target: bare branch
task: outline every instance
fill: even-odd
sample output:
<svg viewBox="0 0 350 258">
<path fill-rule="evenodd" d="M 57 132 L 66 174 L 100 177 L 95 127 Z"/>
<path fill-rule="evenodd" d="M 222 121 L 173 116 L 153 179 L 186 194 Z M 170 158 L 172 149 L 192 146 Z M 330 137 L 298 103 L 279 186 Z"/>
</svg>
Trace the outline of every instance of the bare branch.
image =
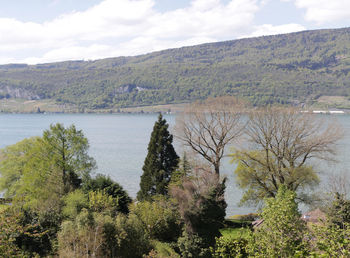
<svg viewBox="0 0 350 258">
<path fill-rule="evenodd" d="M 312 114 L 305 114 L 296 109 L 288 108 L 283 108 L 269 107 L 251 112 L 250 111 L 249 121 L 246 128 L 246 134 L 247 140 L 250 144 L 249 148 L 237 151 L 234 155 L 236 161 L 241 165 L 236 171 L 239 180 L 249 183 L 243 184 L 243 188 L 249 188 L 248 192 L 254 192 L 254 184 L 261 184 L 261 182 L 268 181 L 272 183 L 268 191 L 264 189 L 267 197 L 271 192 L 277 193 L 278 187 L 282 184 L 287 185 L 290 190 L 298 190 L 307 187 L 311 187 L 319 182 L 317 174 L 312 167 L 309 161 L 312 159 L 334 160 L 334 156 L 337 142 L 343 135 L 341 128 L 336 122 L 327 117 L 328 121 Z M 252 173 L 252 171 L 258 171 L 258 173 Z"/>
<path fill-rule="evenodd" d="M 235 141 L 242 135 L 245 125 L 242 120 L 242 115 L 244 112 L 244 104 L 235 97 L 220 97 L 208 99 L 204 102 L 197 102 L 191 105 L 177 118 L 176 125 L 176 132 L 175 136 L 179 139 L 188 147 L 208 161 L 214 166 L 216 174 L 219 174 L 220 162 L 224 154 L 225 147 Z"/>
</svg>

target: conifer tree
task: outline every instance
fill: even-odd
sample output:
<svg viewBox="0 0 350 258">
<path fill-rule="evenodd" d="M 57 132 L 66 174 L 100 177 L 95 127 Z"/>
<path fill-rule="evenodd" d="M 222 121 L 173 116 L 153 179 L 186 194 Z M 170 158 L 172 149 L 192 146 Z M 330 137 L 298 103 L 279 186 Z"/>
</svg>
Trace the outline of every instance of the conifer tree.
<svg viewBox="0 0 350 258">
<path fill-rule="evenodd" d="M 192 170 L 192 167 L 189 161 L 188 161 L 186 153 L 184 151 L 183 157 L 180 159 L 178 167 L 173 173 L 172 176 L 169 186 L 181 186 L 183 182 L 184 179 L 188 177 Z"/>
<path fill-rule="evenodd" d="M 148 153 L 145 160 L 143 168 L 143 175 L 141 176 L 140 189 L 136 197 L 140 200 L 146 200 L 155 195 L 159 194 L 164 195 L 168 195 L 168 185 L 171 179 L 172 174 L 178 166 L 179 158 L 172 144 L 173 140 L 173 136 L 168 131 L 168 125 L 166 121 L 160 114 L 153 128 L 153 130 L 148 147 Z"/>
</svg>

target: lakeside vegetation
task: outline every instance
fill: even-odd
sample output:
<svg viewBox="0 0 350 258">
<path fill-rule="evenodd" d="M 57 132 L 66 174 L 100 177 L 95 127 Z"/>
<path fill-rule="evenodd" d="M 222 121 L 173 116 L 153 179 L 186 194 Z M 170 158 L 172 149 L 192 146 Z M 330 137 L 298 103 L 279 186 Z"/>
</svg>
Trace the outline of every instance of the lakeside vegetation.
<svg viewBox="0 0 350 258">
<path fill-rule="evenodd" d="M 0 161 L 0 188 L 11 201 L 11 205 L 2 205 L 0 211 L 0 255 L 6 257 L 48 257 L 52 256 L 69 257 L 317 257 L 347 257 L 350 252 L 350 214 L 350 202 L 345 195 L 343 184 L 337 185 L 337 179 L 330 197 L 305 195 L 304 189 L 318 188 L 318 173 L 310 163 L 310 158 L 330 159 L 335 155 L 334 146 L 343 134 L 336 123 L 325 124 L 322 118 L 301 113 L 297 110 L 273 107 L 260 109 L 250 113 L 248 120 L 241 118 L 247 111 L 236 98 L 225 97 L 212 99 L 190 105 L 176 122 L 175 137 L 179 137 L 188 147 L 180 159 L 172 146 L 173 136 L 169 133 L 167 121 L 160 114 L 153 128 L 144 165 L 137 200 L 132 200 L 122 186 L 108 177 L 99 174 L 94 160 L 88 153 L 88 139 L 74 125 L 66 127 L 60 124 L 51 125 L 40 137 L 29 138 L 1 150 Z M 236 171 L 238 184 L 246 192 L 241 201 L 264 207 L 257 214 L 228 217 L 224 195 L 227 181 L 220 173 L 220 157 L 227 145 L 244 138 L 252 143 L 242 148 L 237 145 L 232 157 L 239 164 Z M 321 223 L 305 223 L 297 207 L 301 202 L 318 206 L 328 215 Z M 252 228 L 251 221 L 257 218 L 263 219 L 261 226 Z M 191 133 L 185 129 L 190 127 Z"/>
<path fill-rule="evenodd" d="M 149 106 L 129 107 L 119 107 L 107 109 L 82 109 L 74 105 L 64 104 L 58 104 L 53 100 L 48 99 L 44 100 L 37 100 L 15 99 L 10 98 L 8 99 L 0 99 L 0 112 L 3 113 L 69 113 L 103 113 L 145 113 L 181 113 L 188 104 L 189 103 L 177 104 L 173 104 L 153 105 Z"/>
<path fill-rule="evenodd" d="M 66 105 L 82 112 L 89 110 L 107 110 L 125 107 L 146 106 L 160 104 L 188 103 L 209 97 L 228 95 L 241 96 L 257 106 L 273 103 L 299 105 L 321 103 L 320 96 L 338 96 L 344 98 L 340 103 L 327 104 L 339 108 L 349 108 L 349 97 L 350 47 L 350 28 L 318 30 L 221 42 L 161 51 L 139 56 L 111 58 L 93 61 L 72 61 L 35 65 L 13 64 L 0 66 L 0 98 L 5 99 L 21 98 L 29 100 L 52 100 L 58 105 Z"/>
</svg>

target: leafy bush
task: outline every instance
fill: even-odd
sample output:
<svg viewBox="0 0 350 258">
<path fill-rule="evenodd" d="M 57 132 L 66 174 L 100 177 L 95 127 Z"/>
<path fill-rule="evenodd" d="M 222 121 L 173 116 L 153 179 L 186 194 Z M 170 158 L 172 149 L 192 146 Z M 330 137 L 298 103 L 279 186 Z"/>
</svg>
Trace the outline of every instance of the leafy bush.
<svg viewBox="0 0 350 258">
<path fill-rule="evenodd" d="M 248 239 L 249 242 L 248 247 L 249 254 L 256 257 L 291 257 L 305 250 L 304 242 L 304 238 L 306 231 L 306 223 L 300 219 L 301 215 L 298 210 L 298 206 L 295 201 L 296 193 L 286 188 L 283 184 L 279 189 L 275 198 L 271 198 L 265 199 L 265 207 L 263 208 L 262 217 L 264 220 L 262 224 Z"/>
<path fill-rule="evenodd" d="M 329 222 L 324 224 L 313 225 L 312 230 L 308 237 L 311 242 L 311 255 L 314 257 L 350 257 L 350 225 L 347 223 L 342 224 L 342 227 L 333 224 Z"/>
<path fill-rule="evenodd" d="M 58 234 L 58 244 L 59 248 L 58 253 L 60 257 L 82 257 L 86 256 L 99 257 L 104 257 L 113 254 L 110 247 L 116 244 L 107 242 L 112 238 L 107 238 L 105 233 L 110 233 L 112 228 L 112 232 L 115 232 L 114 227 L 113 219 L 109 216 L 96 213 L 92 213 L 85 209 L 83 209 L 75 219 L 74 221 L 66 221 L 62 223 L 60 232 Z"/>
<path fill-rule="evenodd" d="M 95 178 L 91 178 L 83 183 L 83 189 L 85 193 L 87 193 L 91 191 L 96 191 L 103 190 L 105 194 L 109 195 L 116 199 L 118 203 L 117 211 L 127 214 L 129 211 L 128 205 L 132 202 L 132 200 L 129 196 L 127 192 L 125 191 L 121 185 L 114 181 L 109 177 L 104 175 L 98 174 Z"/>
<path fill-rule="evenodd" d="M 64 216 L 74 220 L 75 218 L 80 212 L 83 208 L 88 208 L 89 204 L 88 197 L 82 190 L 78 189 L 73 192 L 71 192 L 64 197 L 63 201 L 65 205 L 62 210 L 62 212 Z"/>
<path fill-rule="evenodd" d="M 145 231 L 144 226 L 140 220 L 134 214 L 130 214 L 129 217 L 122 215 L 118 215 L 116 221 L 116 238 L 117 244 L 115 247 L 117 255 L 126 258 L 132 258 L 143 257 L 143 255 L 148 254 L 152 248 L 151 242 L 148 233 Z"/>
<path fill-rule="evenodd" d="M 2 208 L 0 211 L 0 257 L 13 257 L 19 255 L 21 251 L 19 247 L 16 244 L 16 239 L 24 230 L 20 223 L 20 215 L 12 212 L 9 208 Z"/>
<path fill-rule="evenodd" d="M 201 257 L 205 258 L 207 257 L 211 257 L 210 251 L 208 247 L 206 242 L 199 236 L 196 234 L 189 234 L 185 231 L 184 231 L 182 236 L 178 240 L 178 246 L 181 256 L 182 257 L 186 258 L 195 257 Z"/>
<path fill-rule="evenodd" d="M 39 213 L 29 210 L 22 210 L 19 223 L 24 230 L 16 238 L 16 244 L 23 252 L 30 253 L 32 256 L 37 254 L 41 256 L 47 256 L 53 254 L 56 250 L 55 251 L 57 233 L 59 230 L 61 222 L 61 215 L 54 210 Z"/>
<path fill-rule="evenodd" d="M 145 258 L 180 258 L 180 255 L 177 253 L 176 252 L 171 244 L 162 242 L 155 240 L 153 240 L 152 243 L 153 248 L 148 255 L 145 256 Z"/>
<path fill-rule="evenodd" d="M 100 190 L 96 191 L 90 191 L 89 194 L 89 209 L 95 212 L 103 213 L 107 213 L 113 217 L 116 213 L 118 209 L 118 198 L 114 198 L 110 195 L 106 194 L 104 190 Z"/>
<path fill-rule="evenodd" d="M 144 227 L 145 230 L 151 238 L 167 242 L 176 241 L 179 236 L 180 236 L 182 227 L 180 220 L 180 216 L 176 209 L 171 201 L 160 196 L 156 198 L 152 202 L 146 201 L 141 202 L 131 205 L 130 215 L 135 215 L 140 221 Z"/>
<path fill-rule="evenodd" d="M 350 200 L 348 200 L 342 195 L 338 193 L 336 193 L 333 201 L 327 212 L 327 216 L 329 217 L 330 222 L 334 225 L 341 227 L 339 228 L 344 228 L 345 226 L 344 225 L 350 223 Z"/>
<path fill-rule="evenodd" d="M 213 256 L 213 257 L 218 258 L 220 257 L 225 258 L 236 257 L 238 258 L 243 257 L 247 257 L 248 255 L 246 251 L 246 247 L 248 242 L 247 240 L 242 238 L 238 238 L 223 236 L 219 238 L 216 238 L 216 243 L 214 248 L 211 248 L 211 252 Z"/>
</svg>

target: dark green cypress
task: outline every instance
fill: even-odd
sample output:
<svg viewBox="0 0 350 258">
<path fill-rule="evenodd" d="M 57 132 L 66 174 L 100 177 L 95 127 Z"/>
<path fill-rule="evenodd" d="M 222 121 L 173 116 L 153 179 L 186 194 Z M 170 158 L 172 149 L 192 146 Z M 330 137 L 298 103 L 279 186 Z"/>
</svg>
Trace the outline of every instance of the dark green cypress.
<svg viewBox="0 0 350 258">
<path fill-rule="evenodd" d="M 168 195 L 168 185 L 171 179 L 172 174 L 178 166 L 179 158 L 172 144 L 173 140 L 173 136 L 168 131 L 168 125 L 166 121 L 160 113 L 157 121 L 155 122 L 148 147 L 148 153 L 145 159 L 143 170 L 143 175 L 141 176 L 140 189 L 137 195 L 138 200 L 146 200 L 155 195 Z"/>
</svg>

